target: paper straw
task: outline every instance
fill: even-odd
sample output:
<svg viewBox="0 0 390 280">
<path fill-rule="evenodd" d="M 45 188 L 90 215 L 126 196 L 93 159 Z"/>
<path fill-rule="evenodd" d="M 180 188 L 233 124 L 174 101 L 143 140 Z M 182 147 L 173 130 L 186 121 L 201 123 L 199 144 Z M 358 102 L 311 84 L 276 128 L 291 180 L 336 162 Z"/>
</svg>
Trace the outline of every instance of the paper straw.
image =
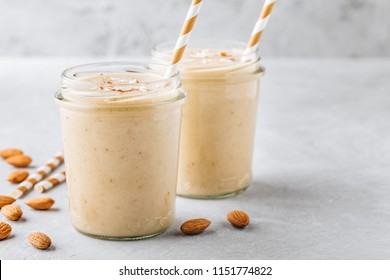
<svg viewBox="0 0 390 280">
<path fill-rule="evenodd" d="M 266 0 L 264 4 L 263 8 L 257 21 L 252 32 L 251 37 L 248 43 L 246 48 L 243 53 L 244 56 L 247 55 L 257 48 L 261 37 L 262 33 L 266 27 L 272 10 L 276 1 L 277 0 Z"/>
<path fill-rule="evenodd" d="M 19 184 L 16 190 L 14 190 L 10 195 L 16 199 L 17 199 L 21 197 L 31 190 L 34 186 L 37 183 L 43 179 L 43 177 L 44 177 L 50 173 L 58 166 L 62 163 L 64 159 L 62 154 L 63 153 L 59 152 L 55 155 L 55 157 L 47 161 L 43 166 L 39 167 L 36 171 L 36 173 L 29 175 L 28 178 Z"/>
<path fill-rule="evenodd" d="M 65 181 L 66 177 L 65 175 L 66 175 L 65 171 L 60 171 L 62 172 L 53 175 L 46 179 L 42 181 L 37 183 L 34 187 L 34 190 L 40 193 L 42 193 Z"/>
<path fill-rule="evenodd" d="M 166 78 L 172 77 L 178 70 L 179 63 L 182 57 L 188 42 L 193 28 L 200 10 L 203 0 L 193 0 L 189 9 L 184 23 L 179 37 L 176 43 L 170 62 L 170 64 L 165 74 Z"/>
</svg>

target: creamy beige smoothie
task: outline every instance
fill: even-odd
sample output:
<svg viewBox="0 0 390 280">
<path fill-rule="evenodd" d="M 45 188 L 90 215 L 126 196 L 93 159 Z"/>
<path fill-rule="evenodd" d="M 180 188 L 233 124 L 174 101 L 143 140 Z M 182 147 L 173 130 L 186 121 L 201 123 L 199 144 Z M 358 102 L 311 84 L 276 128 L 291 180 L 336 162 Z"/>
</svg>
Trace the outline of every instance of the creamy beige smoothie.
<svg viewBox="0 0 390 280">
<path fill-rule="evenodd" d="M 66 168 L 70 214 L 73 225 L 79 231 L 96 237 L 112 239 L 138 239 L 152 236 L 163 232 L 173 223 L 175 203 L 181 111 L 185 95 L 180 89 L 180 81 L 177 77 L 166 79 L 143 66 L 129 64 L 94 64 L 68 69 L 63 74 L 62 90 L 55 96 L 60 109 Z"/>
<path fill-rule="evenodd" d="M 259 93 L 259 80 L 264 71 L 255 52 L 243 57 L 242 53 L 246 45 L 237 43 L 231 44 L 224 44 L 227 46 L 209 47 L 188 47 L 181 65 L 183 87 L 189 96 L 183 111 L 183 119 L 181 135 L 178 185 L 177 193 L 182 196 L 197 198 L 214 198 L 230 196 L 240 192 L 250 185 L 252 177 L 252 163 L 257 105 Z M 153 56 L 155 61 L 166 62 L 166 52 L 170 45 L 162 45 L 154 50 Z"/>
</svg>

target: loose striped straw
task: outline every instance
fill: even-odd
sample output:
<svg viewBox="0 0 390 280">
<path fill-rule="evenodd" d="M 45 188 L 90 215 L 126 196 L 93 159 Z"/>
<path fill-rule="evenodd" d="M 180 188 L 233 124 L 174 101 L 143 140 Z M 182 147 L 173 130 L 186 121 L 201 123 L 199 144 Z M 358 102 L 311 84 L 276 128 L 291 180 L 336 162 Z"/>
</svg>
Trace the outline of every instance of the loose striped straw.
<svg viewBox="0 0 390 280">
<path fill-rule="evenodd" d="M 34 190 L 40 193 L 42 193 L 65 181 L 66 177 L 65 175 L 66 175 L 65 171 L 60 171 L 62 172 L 53 175 L 46 179 L 42 181 L 37 183 L 34 187 Z"/>
<path fill-rule="evenodd" d="M 50 173 L 58 166 L 62 163 L 64 159 L 62 154 L 63 153 L 59 152 L 55 155 L 55 157 L 47 161 L 43 166 L 39 167 L 36 171 L 36 173 L 29 175 L 27 179 L 20 183 L 16 189 L 10 195 L 16 199 L 17 199 L 21 197 L 34 187 L 34 185 L 43 179 L 43 177 L 44 177 Z"/>
<path fill-rule="evenodd" d="M 243 53 L 243 56 L 247 55 L 257 48 L 262 34 L 267 25 L 268 21 L 269 21 L 270 15 L 276 1 L 277 0 L 266 0 L 260 15 L 256 23 L 252 32 L 251 37 L 248 43 L 246 48 Z"/>
<path fill-rule="evenodd" d="M 176 43 L 170 62 L 170 64 L 165 74 L 166 78 L 172 77 L 178 70 L 179 63 L 182 57 L 190 37 L 192 30 L 194 26 L 202 4 L 202 0 L 193 0 L 191 5 L 189 9 L 184 23 L 179 37 Z"/>
</svg>

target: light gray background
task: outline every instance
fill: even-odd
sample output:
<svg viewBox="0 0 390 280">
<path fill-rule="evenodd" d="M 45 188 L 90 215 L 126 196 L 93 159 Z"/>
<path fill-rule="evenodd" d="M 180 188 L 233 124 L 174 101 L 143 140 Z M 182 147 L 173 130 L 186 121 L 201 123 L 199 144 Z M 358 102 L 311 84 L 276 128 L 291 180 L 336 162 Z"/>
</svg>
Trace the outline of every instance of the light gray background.
<svg viewBox="0 0 390 280">
<path fill-rule="evenodd" d="M 154 44 L 164 41 L 176 39 L 187 10 L 190 0 L 64 0 L 0 0 L 0 56 L 35 56 L 50 55 L 61 56 L 68 55 L 77 56 L 91 55 L 104 56 L 148 54 Z M 263 57 L 276 56 L 366 56 L 382 57 L 390 55 L 390 0 L 339 0 L 335 1 L 315 0 L 279 0 L 276 5 L 269 26 L 264 34 L 260 52 Z M 197 24 L 193 33 L 193 38 L 221 38 L 247 41 L 263 3 L 261 0 L 205 0 Z"/>
</svg>

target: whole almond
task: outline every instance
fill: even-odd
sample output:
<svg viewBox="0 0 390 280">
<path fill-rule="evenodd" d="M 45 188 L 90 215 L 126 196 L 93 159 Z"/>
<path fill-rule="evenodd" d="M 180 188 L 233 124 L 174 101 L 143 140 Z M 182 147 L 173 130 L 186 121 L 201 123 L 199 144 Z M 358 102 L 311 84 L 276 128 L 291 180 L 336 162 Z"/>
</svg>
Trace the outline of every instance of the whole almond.
<svg viewBox="0 0 390 280">
<path fill-rule="evenodd" d="M 1 196 L 0 194 L 0 208 L 5 207 L 3 206 L 11 204 L 16 201 L 15 200 L 13 197 L 7 196 Z"/>
<path fill-rule="evenodd" d="M 243 211 L 239 210 L 235 210 L 230 212 L 227 214 L 227 220 L 234 226 L 239 228 L 243 228 L 245 227 L 250 223 L 250 219 L 248 215 Z"/>
<path fill-rule="evenodd" d="M 55 202 L 51 197 L 45 196 L 41 196 L 43 197 L 39 197 L 33 198 L 25 202 L 25 204 L 32 208 L 36 210 L 46 210 L 50 209 Z"/>
<path fill-rule="evenodd" d="M 6 239 L 11 233 L 12 229 L 12 228 L 9 224 L 2 222 L 0 222 L 0 240 Z"/>
<path fill-rule="evenodd" d="M 32 160 L 29 156 L 23 155 L 17 155 L 9 157 L 6 160 L 6 162 L 16 167 L 28 167 L 32 161 Z"/>
<path fill-rule="evenodd" d="M 50 247 L 51 245 L 51 239 L 45 234 L 40 232 L 36 232 L 29 235 L 28 238 L 29 243 L 36 248 L 44 250 Z"/>
<path fill-rule="evenodd" d="M 18 149 L 12 148 L 7 148 L 9 149 L 4 149 L 0 151 L 0 157 L 4 158 L 2 159 L 7 159 L 9 157 L 17 155 L 22 155 L 23 153 L 24 152 Z"/>
<path fill-rule="evenodd" d="M 194 219 L 188 220 L 181 225 L 181 231 L 185 234 L 190 235 L 194 235 L 202 233 L 211 223 L 209 220 L 202 218 L 196 218 L 198 219 Z"/>
<path fill-rule="evenodd" d="M 12 183 L 19 183 L 23 181 L 29 176 L 29 172 L 28 172 L 24 170 L 17 170 L 12 172 L 8 175 L 7 180 Z"/>
<path fill-rule="evenodd" d="M 23 214 L 23 212 L 20 208 L 20 207 L 13 205 L 5 205 L 1 210 L 2 214 L 8 219 L 14 221 L 18 221 Z"/>
</svg>

